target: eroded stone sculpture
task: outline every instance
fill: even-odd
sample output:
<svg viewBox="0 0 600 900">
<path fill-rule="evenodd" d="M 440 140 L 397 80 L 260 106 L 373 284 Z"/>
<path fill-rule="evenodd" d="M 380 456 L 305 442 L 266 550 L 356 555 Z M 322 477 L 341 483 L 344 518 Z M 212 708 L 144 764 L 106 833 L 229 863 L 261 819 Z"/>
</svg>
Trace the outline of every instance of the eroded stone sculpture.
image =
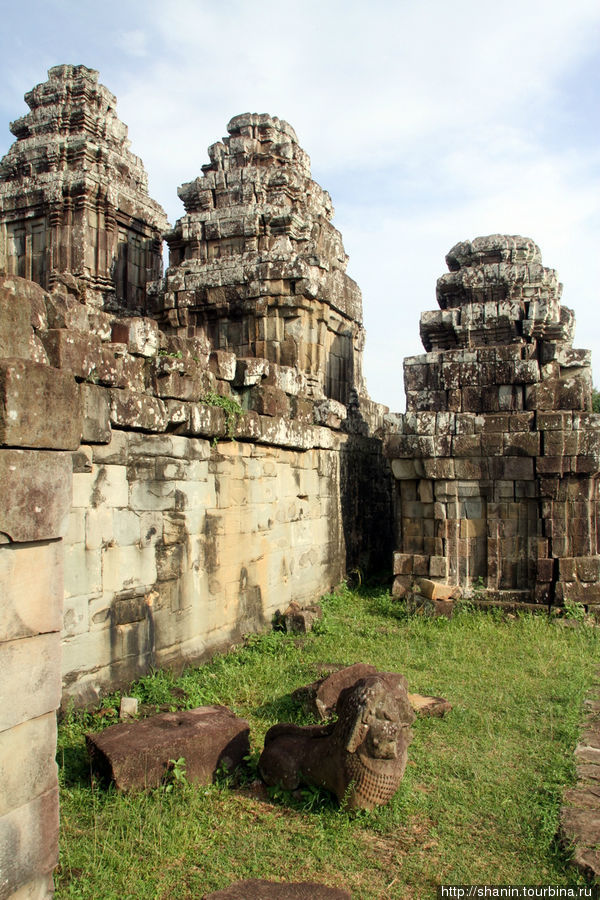
<svg viewBox="0 0 600 900">
<path fill-rule="evenodd" d="M 443 698 L 426 696 L 408 692 L 408 685 L 406 677 L 399 673 L 378 671 L 375 666 L 362 663 L 356 663 L 349 666 L 323 666 L 329 673 L 320 679 L 297 689 L 292 693 L 292 698 L 303 707 L 305 714 L 324 720 L 329 719 L 334 713 L 342 691 L 352 688 L 362 679 L 375 676 L 384 681 L 391 696 L 395 698 L 404 711 L 407 698 L 415 714 L 421 717 L 442 717 L 452 709 L 451 704 Z"/>
<path fill-rule="evenodd" d="M 401 699 L 391 693 L 384 679 L 377 676 L 369 676 L 341 693 L 337 705 L 338 721 L 326 726 L 297 726 L 290 724 L 277 724 L 266 733 L 264 750 L 259 761 L 260 773 L 267 784 L 294 790 L 303 782 L 327 788 L 350 808 L 370 809 L 388 802 L 396 791 L 405 771 L 408 747 L 412 738 L 411 726 L 414 716 L 405 691 Z"/>
</svg>

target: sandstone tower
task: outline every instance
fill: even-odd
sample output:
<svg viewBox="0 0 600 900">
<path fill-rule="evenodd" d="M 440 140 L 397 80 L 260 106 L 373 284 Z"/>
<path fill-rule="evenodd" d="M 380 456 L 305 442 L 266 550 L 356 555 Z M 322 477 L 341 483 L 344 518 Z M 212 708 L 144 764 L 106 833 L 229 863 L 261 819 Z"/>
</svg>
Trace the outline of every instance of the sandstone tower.
<svg viewBox="0 0 600 900">
<path fill-rule="evenodd" d="M 340 234 L 331 223 L 333 212 L 330 196 L 311 179 L 309 157 L 300 147 L 292 126 L 270 115 L 245 114 L 234 117 L 227 126 L 229 135 L 209 148 L 210 163 L 203 167 L 203 175 L 178 189 L 187 212 L 166 236 L 171 255 L 163 288 L 157 295 L 154 312 L 165 328 L 175 334 L 205 338 L 213 350 L 230 350 L 243 357 L 260 357 L 282 366 L 297 367 L 306 375 L 310 396 L 348 403 L 352 390 L 364 394 L 361 360 L 364 338 L 361 294 L 355 282 L 345 274 L 347 259 Z"/>
<path fill-rule="evenodd" d="M 485 589 L 489 598 L 517 592 L 518 598 L 559 604 L 566 600 L 600 604 L 600 567 L 598 523 L 598 474 L 600 470 L 600 416 L 592 414 L 590 352 L 572 349 L 574 315 L 560 304 L 561 289 L 555 271 L 542 266 L 540 249 L 529 238 L 494 235 L 456 244 L 446 257 L 450 272 L 437 281 L 438 310 L 421 314 L 421 335 L 427 354 L 404 360 L 408 411 L 386 443 L 397 485 L 397 518 L 396 591 L 400 593 L 414 575 Z"/>
<path fill-rule="evenodd" d="M 31 111 L 10 125 L 17 140 L 0 163 L 0 274 L 12 274 L 33 280 L 48 290 L 62 282 L 88 303 L 99 307 L 107 303 L 129 310 L 144 310 L 146 283 L 162 274 L 161 234 L 167 226 L 166 214 L 148 195 L 146 174 L 141 160 L 128 150 L 127 128 L 115 115 L 116 97 L 98 82 L 98 72 L 83 66 L 63 65 L 50 68 L 48 81 L 35 87 L 24 96 Z"/>
</svg>

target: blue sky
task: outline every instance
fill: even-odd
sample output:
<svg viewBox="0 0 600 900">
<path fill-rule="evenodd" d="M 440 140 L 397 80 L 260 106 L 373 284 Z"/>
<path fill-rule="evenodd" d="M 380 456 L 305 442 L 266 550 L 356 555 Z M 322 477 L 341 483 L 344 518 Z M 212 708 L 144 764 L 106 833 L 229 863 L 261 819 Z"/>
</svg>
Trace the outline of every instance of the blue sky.
<svg viewBox="0 0 600 900">
<path fill-rule="evenodd" d="M 118 114 L 128 126 L 133 151 L 142 157 L 149 174 L 151 195 L 164 206 L 172 222 L 183 212 L 175 189 L 200 174 L 207 146 L 226 133 L 226 122 L 241 111 L 268 112 L 290 121 L 312 161 L 313 177 L 331 193 L 350 263 L 348 270 L 361 286 L 367 337 L 365 368 L 370 396 L 396 410 L 403 409 L 402 358 L 422 351 L 418 333 L 419 313 L 435 307 L 435 281 L 445 270 L 444 256 L 455 242 L 494 232 L 529 235 L 541 246 L 544 264 L 556 268 L 565 287 L 562 301 L 576 311 L 576 345 L 593 349 L 595 383 L 600 385 L 600 4 L 595 0 L 506 0 L 499 5 L 488 0 L 391 0 L 305 0 L 295 5 L 267 0 L 171 0 L 167 5 L 150 0 L 31 2 L 24 7 L 0 0 L 3 28 L 0 37 L 0 155 L 11 145 L 8 123 L 27 111 L 22 96 L 57 63 L 82 63 L 100 71 L 100 79 L 118 98 Z"/>
</svg>

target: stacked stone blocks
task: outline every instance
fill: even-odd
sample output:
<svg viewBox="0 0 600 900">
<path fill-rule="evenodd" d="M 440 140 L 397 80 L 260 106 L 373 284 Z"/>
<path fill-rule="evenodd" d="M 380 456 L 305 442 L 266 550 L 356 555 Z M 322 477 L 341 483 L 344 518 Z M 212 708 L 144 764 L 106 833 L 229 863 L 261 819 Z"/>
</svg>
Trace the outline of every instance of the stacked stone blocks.
<svg viewBox="0 0 600 900">
<path fill-rule="evenodd" d="M 459 584 L 463 589 L 486 588 L 490 597 L 499 592 L 521 591 L 537 602 L 560 603 L 571 600 L 595 604 L 600 602 L 597 475 L 600 468 L 600 417 L 591 413 L 590 353 L 571 348 L 574 314 L 559 304 L 561 288 L 553 271 L 542 267 L 540 251 L 530 239 L 497 235 L 455 245 L 446 258 L 451 272 L 438 280 L 439 313 L 423 313 L 420 331 L 428 353 L 404 361 L 408 414 L 391 418 L 386 450 L 397 484 L 397 532 L 400 549 L 394 557 L 395 591 L 401 594 L 416 575 Z"/>
<path fill-rule="evenodd" d="M 227 137 L 209 148 L 210 163 L 203 167 L 203 175 L 178 190 L 187 213 L 166 236 L 170 250 L 170 265 L 163 284 L 155 286 L 156 300 L 154 307 L 157 318 L 176 334 L 195 335 L 207 341 L 212 349 L 233 350 L 238 356 L 261 357 L 284 366 L 295 366 L 304 374 L 311 396 L 348 403 L 352 391 L 365 394 L 361 366 L 361 354 L 364 342 L 361 295 L 357 286 L 345 273 L 347 261 L 340 234 L 330 222 L 333 212 L 330 197 L 311 179 L 309 158 L 299 145 L 294 131 L 286 122 L 267 115 L 244 114 L 229 121 Z"/>
</svg>

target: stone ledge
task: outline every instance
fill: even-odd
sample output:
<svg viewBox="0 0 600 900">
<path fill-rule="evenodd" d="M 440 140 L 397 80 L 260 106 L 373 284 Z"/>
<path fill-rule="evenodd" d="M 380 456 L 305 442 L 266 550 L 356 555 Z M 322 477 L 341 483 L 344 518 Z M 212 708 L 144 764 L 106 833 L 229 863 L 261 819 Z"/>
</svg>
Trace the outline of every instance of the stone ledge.
<svg viewBox="0 0 600 900">
<path fill-rule="evenodd" d="M 565 805 L 561 806 L 559 832 L 562 845 L 573 851 L 572 862 L 587 878 L 597 878 L 600 874 L 600 788 L 598 784 L 600 777 L 600 723 L 597 718 L 600 698 L 600 687 L 596 683 L 584 704 L 586 712 L 583 724 L 584 730 L 581 736 L 581 741 L 575 749 L 578 779 L 575 787 L 566 791 L 564 797 Z"/>
</svg>

